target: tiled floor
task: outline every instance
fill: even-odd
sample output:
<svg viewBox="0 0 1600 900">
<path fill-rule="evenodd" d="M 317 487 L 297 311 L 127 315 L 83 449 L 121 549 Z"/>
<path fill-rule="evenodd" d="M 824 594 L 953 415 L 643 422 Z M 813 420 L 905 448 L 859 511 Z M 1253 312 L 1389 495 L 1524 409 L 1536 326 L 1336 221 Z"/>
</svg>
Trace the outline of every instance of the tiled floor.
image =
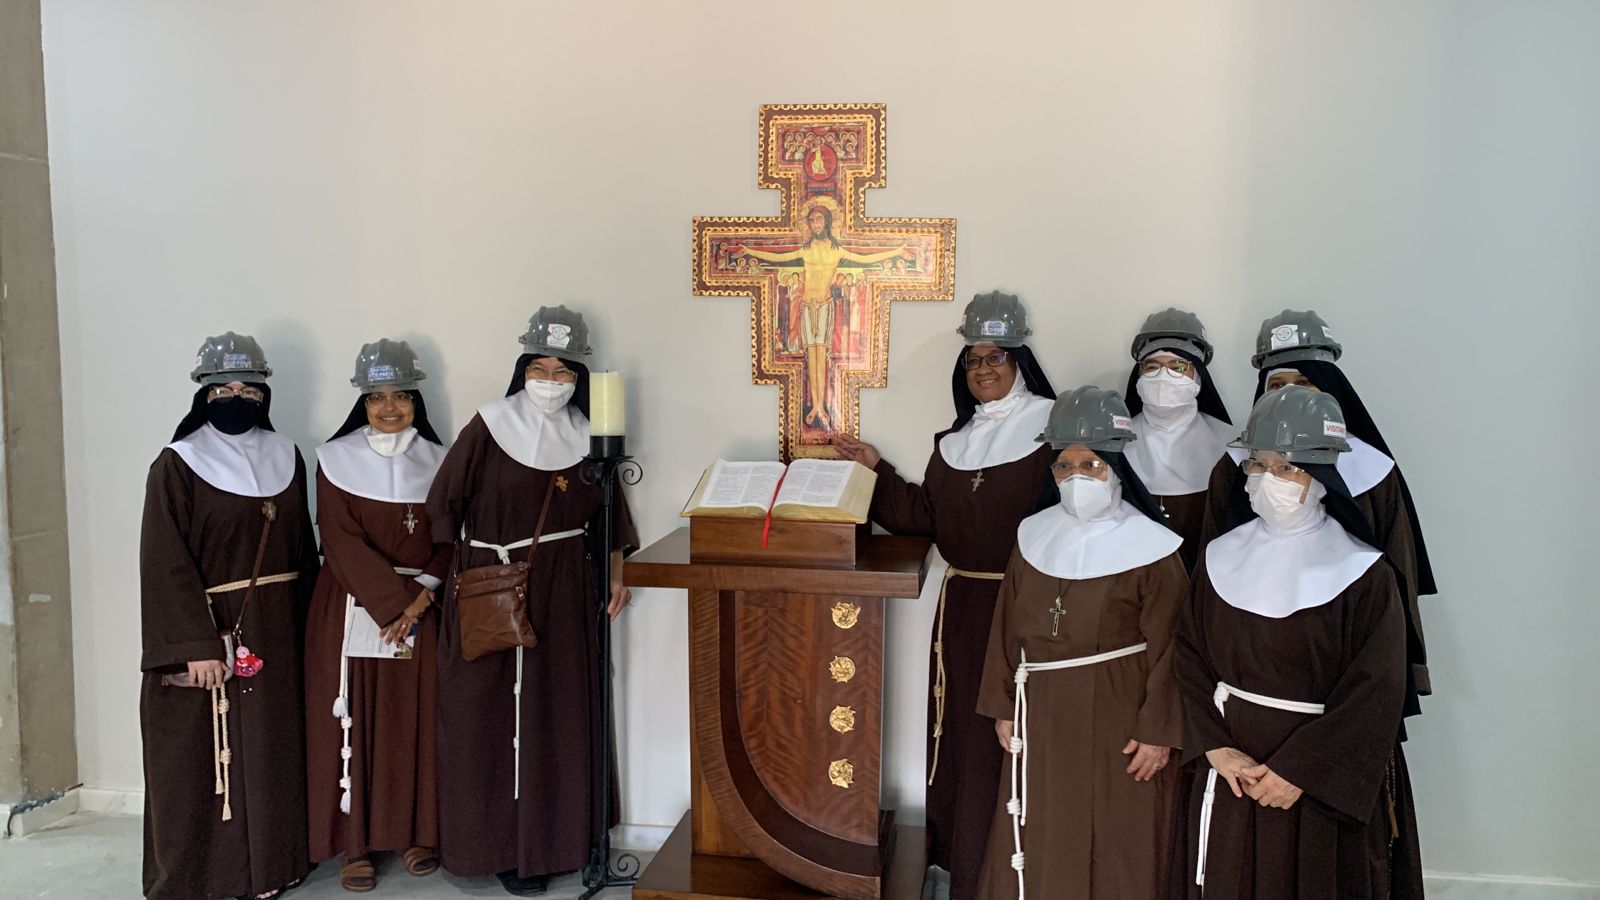
<svg viewBox="0 0 1600 900">
<path fill-rule="evenodd" d="M 116 900 L 141 897 L 141 821 L 138 817 L 79 814 L 27 837 L 0 841 L 0 897 L 4 900 Z M 388 859 L 381 863 L 379 888 L 365 896 L 403 900 L 474 897 L 508 898 L 496 879 L 463 879 L 440 872 L 422 879 L 409 877 L 397 860 Z M 336 866 L 331 863 L 318 867 L 304 885 L 289 895 L 288 900 L 324 900 L 353 897 L 339 886 Z M 551 900 L 571 900 L 583 892 L 580 876 L 572 875 L 555 882 L 547 896 Z M 630 895 L 626 888 L 613 888 L 598 895 L 605 900 L 619 900 Z"/>
</svg>

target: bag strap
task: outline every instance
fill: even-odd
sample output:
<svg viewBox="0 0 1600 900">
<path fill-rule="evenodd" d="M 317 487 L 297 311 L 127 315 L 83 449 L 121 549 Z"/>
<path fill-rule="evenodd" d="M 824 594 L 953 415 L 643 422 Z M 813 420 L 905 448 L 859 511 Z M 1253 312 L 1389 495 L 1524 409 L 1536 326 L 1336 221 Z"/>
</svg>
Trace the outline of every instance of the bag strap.
<svg viewBox="0 0 1600 900">
<path fill-rule="evenodd" d="M 557 475 L 552 472 L 547 482 L 547 488 L 543 500 L 532 541 L 528 549 L 527 562 L 530 567 L 540 540 L 543 534 L 554 491 Z"/>
<path fill-rule="evenodd" d="M 262 503 L 261 511 L 264 521 L 249 581 L 246 587 L 238 618 L 231 632 L 237 644 L 242 644 L 242 623 L 257 584 L 262 566 L 272 524 L 277 517 L 277 508 L 275 502 L 267 500 Z"/>
</svg>

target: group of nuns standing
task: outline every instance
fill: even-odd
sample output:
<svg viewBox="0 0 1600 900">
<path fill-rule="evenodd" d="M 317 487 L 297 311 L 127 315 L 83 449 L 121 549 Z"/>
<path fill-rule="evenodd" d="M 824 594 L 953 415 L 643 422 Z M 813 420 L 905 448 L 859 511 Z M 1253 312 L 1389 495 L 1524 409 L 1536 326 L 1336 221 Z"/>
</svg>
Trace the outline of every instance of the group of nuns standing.
<svg viewBox="0 0 1600 900">
<path fill-rule="evenodd" d="M 584 318 L 566 307 L 543 307 L 532 317 L 505 397 L 481 407 L 447 451 L 427 417 L 420 362 L 405 341 L 380 340 L 362 347 L 351 383 L 359 392 L 347 420 L 317 452 L 317 535 L 313 533 L 305 463 L 294 443 L 272 430 L 268 361 L 255 339 L 230 332 L 204 342 L 191 377 L 199 384 L 191 409 L 149 471 L 141 537 L 142 669 L 140 704 L 146 788 L 143 890 L 149 898 L 269 898 L 298 885 L 316 862 L 340 856 L 342 886 L 361 893 L 377 887 L 376 853 L 392 853 L 414 877 L 443 868 L 463 876 L 496 875 L 512 895 L 541 894 L 550 877 L 588 864 L 592 785 L 614 758 L 603 740 L 597 622 L 628 604 L 619 560 L 638 541 L 623 502 L 613 547 L 598 546 L 599 488 L 579 475 L 589 444 L 587 357 L 592 351 Z M 523 557 L 536 542 L 525 607 L 539 646 L 464 659 L 453 587 L 457 572 Z M 347 642 L 364 622 L 398 651 L 386 657 L 347 654 Z M 611 597 L 600 598 L 595 558 L 606 557 L 613 570 Z"/>
<path fill-rule="evenodd" d="M 1435 590 L 1410 491 L 1376 425 L 1338 365 L 1342 349 L 1316 312 L 1288 310 L 1263 322 L 1251 362 L 1261 375 L 1246 426 L 1234 426 L 1208 369 L 1214 353 L 1198 317 L 1172 308 L 1150 316 L 1134 340 L 1126 394 L 1090 385 L 1057 396 L 1025 340 L 1033 333 L 1018 297 L 992 292 L 975 297 L 965 312 L 951 381 L 956 419 L 936 435 L 921 485 L 910 483 L 867 442 L 836 436 L 839 453 L 877 471 L 872 519 L 892 533 L 928 536 L 949 564 L 939 588 L 929 659 L 927 820 L 933 864 L 948 872 L 951 900 L 1118 898 L 1412 898 L 1423 894 L 1415 815 L 1402 748 L 1405 716 L 1416 715 L 1429 686 L 1417 597 Z"/>
</svg>

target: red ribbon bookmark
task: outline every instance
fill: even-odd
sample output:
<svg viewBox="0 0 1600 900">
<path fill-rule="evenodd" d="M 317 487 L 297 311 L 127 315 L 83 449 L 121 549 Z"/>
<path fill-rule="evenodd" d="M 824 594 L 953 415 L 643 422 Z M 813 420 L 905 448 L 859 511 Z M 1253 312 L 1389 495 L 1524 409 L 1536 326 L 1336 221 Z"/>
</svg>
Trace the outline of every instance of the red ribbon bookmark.
<svg viewBox="0 0 1600 900">
<path fill-rule="evenodd" d="M 761 549 L 768 549 L 768 538 L 772 522 L 773 506 L 775 505 L 776 499 L 787 476 L 787 468 L 775 487 L 772 499 L 769 504 L 765 518 L 761 542 Z"/>
</svg>

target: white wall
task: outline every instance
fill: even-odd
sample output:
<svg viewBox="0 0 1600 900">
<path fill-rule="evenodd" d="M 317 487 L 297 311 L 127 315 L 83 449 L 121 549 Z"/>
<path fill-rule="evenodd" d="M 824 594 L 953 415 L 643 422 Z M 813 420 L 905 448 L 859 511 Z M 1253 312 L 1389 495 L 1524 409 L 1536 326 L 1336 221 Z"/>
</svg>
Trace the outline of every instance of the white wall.
<svg viewBox="0 0 1600 900">
<path fill-rule="evenodd" d="M 1022 293 L 1035 317 L 1040 351 L 1057 386 L 1122 383 L 1129 336 L 1146 312 L 1173 303 L 1198 311 L 1218 338 L 1222 386 L 1237 418 L 1249 400 L 1248 346 L 1260 318 L 1289 304 L 1319 309 L 1348 347 L 1346 367 L 1384 427 L 1417 492 L 1443 593 L 1426 605 L 1436 690 L 1409 746 L 1431 869 L 1600 880 L 1595 804 L 1599 609 L 1579 556 L 1595 532 L 1594 426 L 1557 404 L 1560 393 L 1592 384 L 1600 237 L 1600 3 L 1550 2 L 846 3 L 177 2 L 46 2 L 45 45 L 60 284 L 83 781 L 102 788 L 138 788 L 136 547 L 143 472 L 188 404 L 191 354 L 202 336 L 230 328 L 257 334 L 277 367 L 275 420 L 309 452 L 349 408 L 349 364 L 360 342 L 384 335 L 411 339 L 432 371 L 430 403 L 451 430 L 505 386 L 523 320 L 539 303 L 565 301 L 586 311 L 601 345 L 600 362 L 628 373 L 634 441 L 648 474 L 633 495 L 646 539 L 665 534 L 699 470 L 713 457 L 773 454 L 775 390 L 748 385 L 746 302 L 690 296 L 689 221 L 694 214 L 771 214 L 777 197 L 753 188 L 758 102 L 887 101 L 891 187 L 869 197 L 871 212 L 959 218 L 958 298 L 997 287 Z M 687 805 L 685 613 L 681 594 L 644 591 L 622 627 L 627 821 L 668 825 Z M 864 394 L 866 436 L 913 473 L 951 412 L 945 386 L 959 304 L 899 304 L 894 312 L 890 388 Z M 892 606 L 889 801 L 911 810 L 919 804 L 928 602 Z"/>
</svg>

